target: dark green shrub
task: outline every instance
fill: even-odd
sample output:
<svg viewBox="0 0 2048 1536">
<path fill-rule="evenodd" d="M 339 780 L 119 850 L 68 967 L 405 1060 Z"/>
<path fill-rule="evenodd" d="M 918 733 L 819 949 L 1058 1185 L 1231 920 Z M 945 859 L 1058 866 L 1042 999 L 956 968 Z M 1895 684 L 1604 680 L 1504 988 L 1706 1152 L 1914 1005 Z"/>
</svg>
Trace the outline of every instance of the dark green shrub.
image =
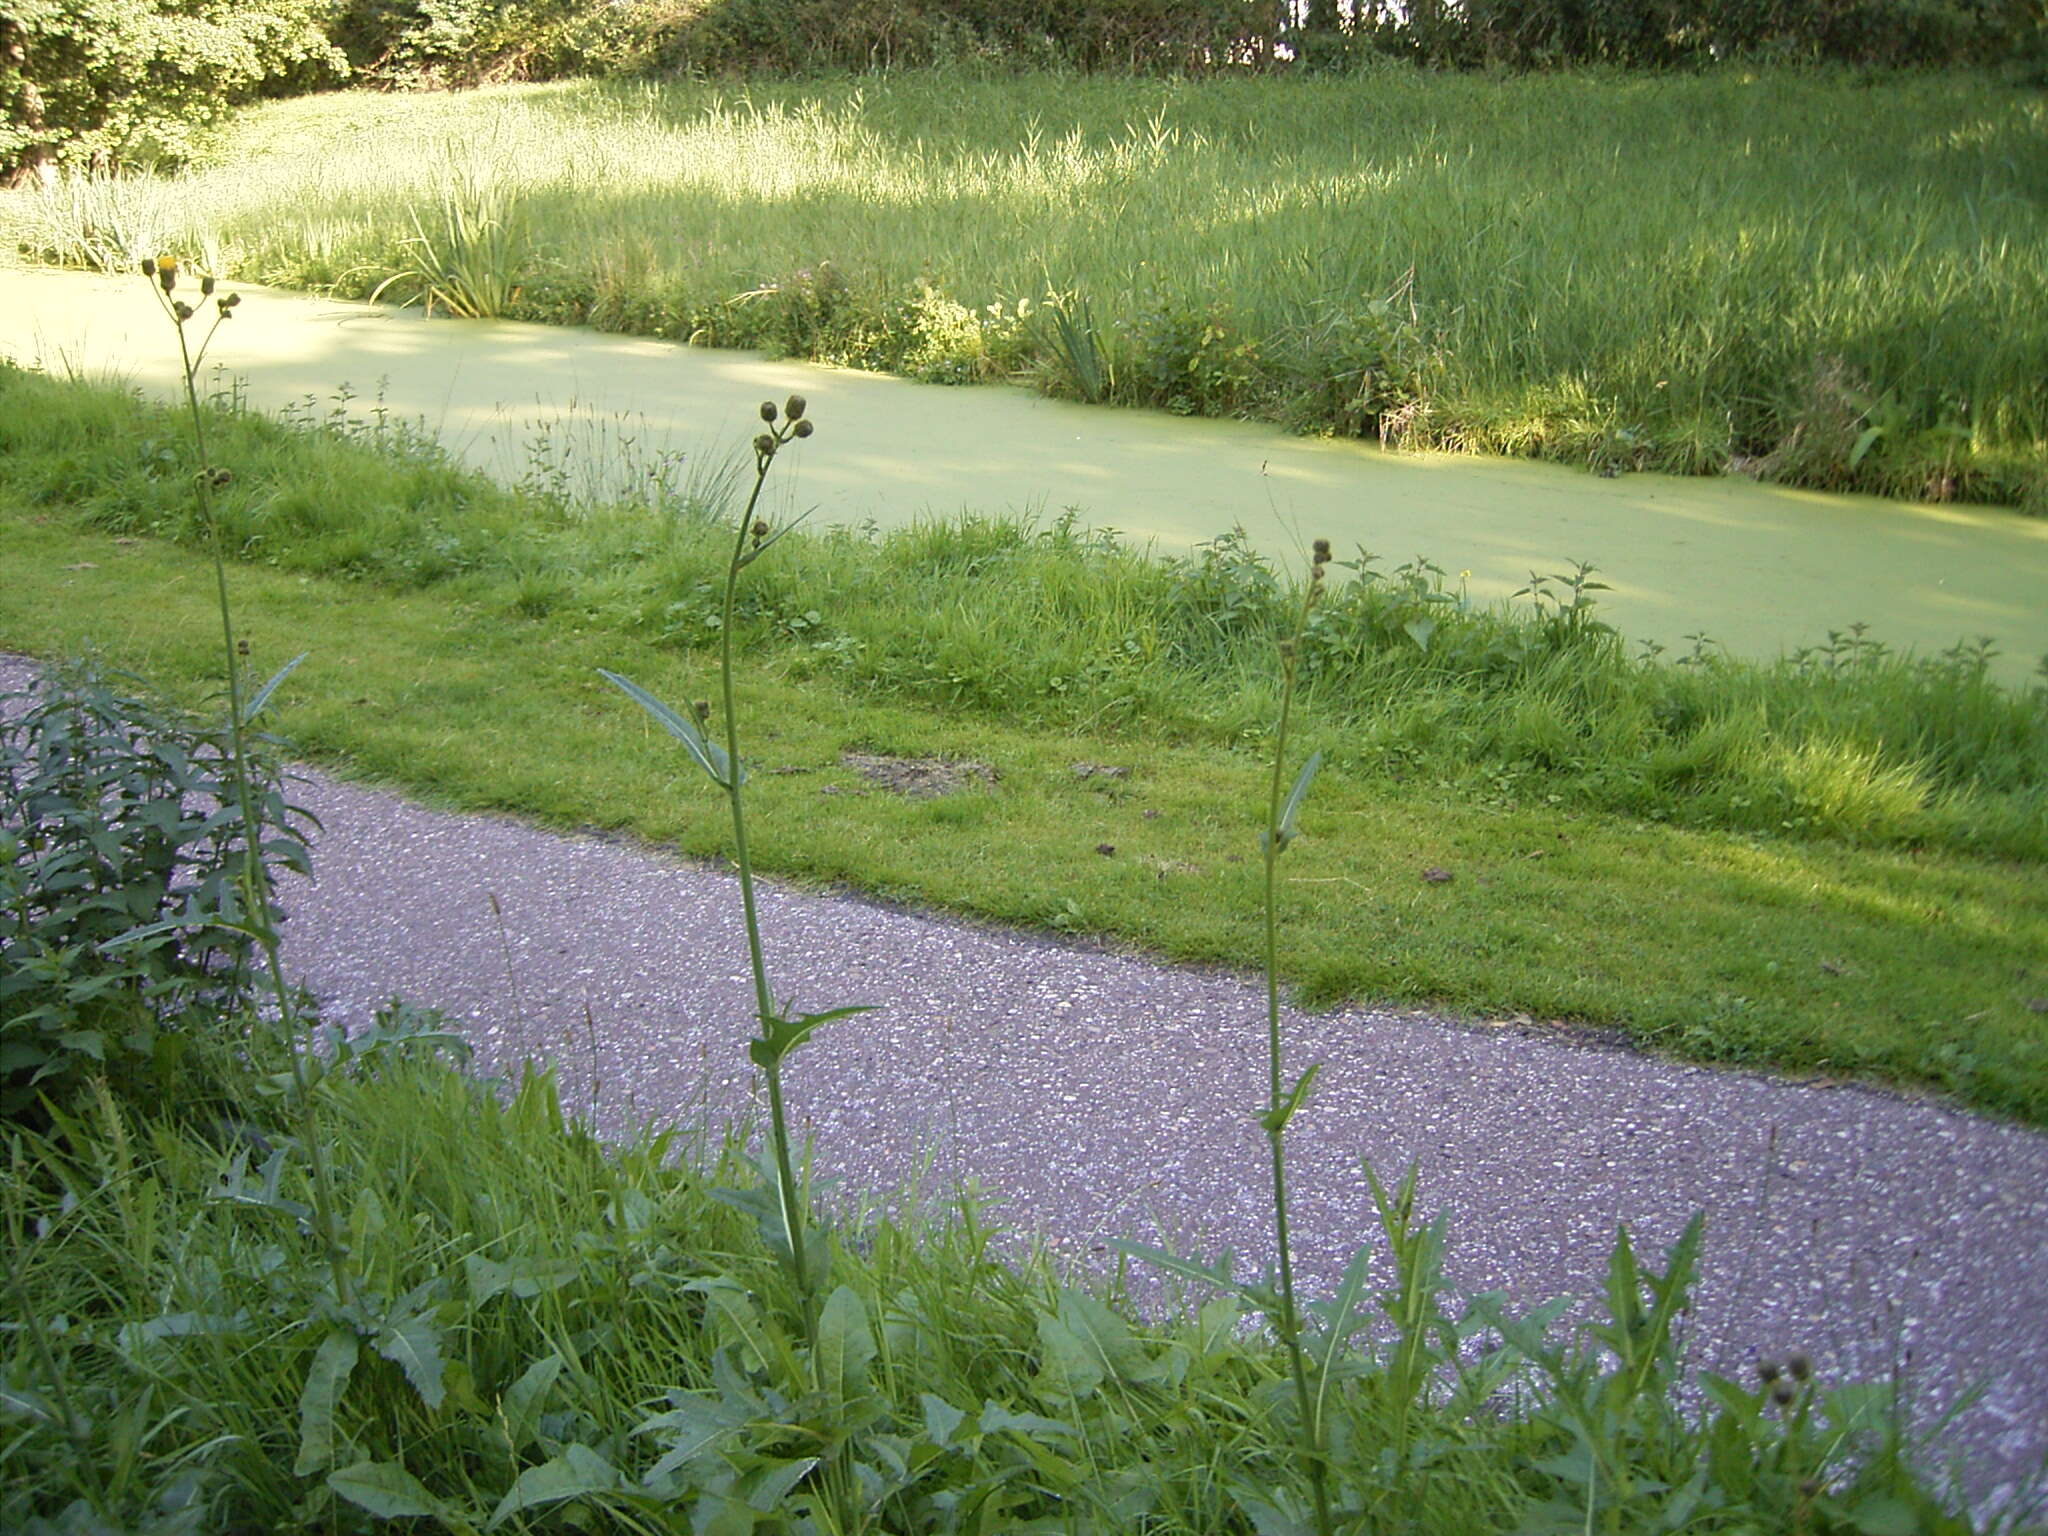
<svg viewBox="0 0 2048 1536">
<path fill-rule="evenodd" d="M 130 1090 L 161 1084 L 189 1043 L 169 1021 L 177 1014 L 248 1007 L 252 938 L 236 929 L 245 832 L 231 791 L 227 727 L 205 725 L 142 696 L 138 680 L 85 664 L 53 671 L 33 691 L 0 696 L 0 1077 L 0 1116 L 21 1119 L 45 1093 L 58 1098 L 86 1074 L 104 1074 Z M 260 753 L 250 767 L 266 871 L 309 869 L 303 831 L 311 819 L 286 804 L 278 761 Z"/>
<path fill-rule="evenodd" d="M 347 65 L 321 30 L 331 10 L 326 0 L 269 0 L 259 8 L 222 0 L 15 0 L 0 17 L 0 179 L 63 162 L 104 166 L 121 160 L 179 159 L 189 150 L 194 131 L 215 120 L 231 105 L 263 95 L 301 91 L 342 78 Z"/>
</svg>

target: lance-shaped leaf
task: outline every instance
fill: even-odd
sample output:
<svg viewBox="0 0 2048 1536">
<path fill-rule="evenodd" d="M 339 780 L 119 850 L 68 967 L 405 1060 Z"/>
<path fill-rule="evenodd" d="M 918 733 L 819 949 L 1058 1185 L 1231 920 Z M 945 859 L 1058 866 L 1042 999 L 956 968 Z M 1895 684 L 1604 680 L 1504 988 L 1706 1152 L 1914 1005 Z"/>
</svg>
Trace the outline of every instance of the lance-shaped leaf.
<svg viewBox="0 0 2048 1536">
<path fill-rule="evenodd" d="M 1322 761 L 1322 752 L 1318 750 L 1310 755 L 1301 768 L 1284 803 L 1279 818 L 1275 846 L 1276 852 L 1284 852 L 1298 834 L 1296 824 L 1299 808 Z M 1265 839 L 1262 833 L 1261 848 L 1265 847 Z"/>
<path fill-rule="evenodd" d="M 537 1437 L 543 1404 L 565 1364 L 561 1354 L 549 1354 L 532 1364 L 505 1393 L 499 1405 L 500 1418 L 507 1442 L 514 1454 L 522 1452 Z"/>
<path fill-rule="evenodd" d="M 676 711 L 628 679 L 600 667 L 598 674 L 639 705 L 670 734 L 677 739 L 713 782 L 724 788 L 734 787 L 731 765 L 724 749 L 706 737 L 694 721 Z M 737 776 L 739 784 L 746 782 L 743 769 Z"/>
<path fill-rule="evenodd" d="M 1138 1259 L 1183 1279 L 1213 1287 L 1237 1296 L 1261 1311 L 1275 1314 L 1280 1308 L 1280 1297 L 1272 1287 L 1257 1282 L 1237 1279 L 1234 1274 L 1234 1253 L 1226 1248 L 1212 1265 L 1154 1246 L 1120 1239 L 1110 1245 L 1127 1256 Z"/>
<path fill-rule="evenodd" d="M 807 510 L 780 528 L 774 530 L 758 544 L 743 552 L 735 563 L 734 570 L 743 569 L 768 551 L 772 546 L 799 526 L 811 515 Z"/>
<path fill-rule="evenodd" d="M 1320 1069 L 1320 1062 L 1305 1070 L 1280 1101 L 1259 1117 L 1259 1123 L 1270 1137 L 1282 1134 L 1293 1116 L 1306 1101 Z"/>
<path fill-rule="evenodd" d="M 327 1485 L 335 1493 L 377 1517 L 387 1519 L 436 1518 L 455 1529 L 465 1528 L 453 1507 L 430 1492 L 396 1462 L 363 1462 L 328 1474 Z"/>
<path fill-rule="evenodd" d="M 597 1494 L 623 1492 L 627 1486 L 621 1474 L 601 1454 L 580 1443 L 570 1443 L 563 1454 L 521 1473 L 491 1514 L 485 1529 L 496 1529 L 519 1512 Z"/>
<path fill-rule="evenodd" d="M 398 1365 L 423 1402 L 431 1409 L 439 1407 L 445 1395 L 441 1331 L 430 1316 L 422 1312 L 392 1318 L 371 1337 L 371 1344 L 378 1354 Z"/>
<path fill-rule="evenodd" d="M 811 1360 L 817 1387 L 837 1407 L 852 1403 L 867 1392 L 869 1366 L 878 1351 L 863 1304 L 852 1288 L 842 1285 L 831 1294 L 822 1310 Z"/>
<path fill-rule="evenodd" d="M 1310 1303 L 1309 1309 L 1325 1327 L 1318 1351 L 1315 1387 L 1317 1422 L 1321 1422 L 1349 1340 L 1367 1323 L 1366 1302 L 1370 1268 L 1370 1250 L 1362 1246 L 1352 1252 L 1335 1295 L 1328 1302 Z"/>
<path fill-rule="evenodd" d="M 329 1331 L 317 1349 L 299 1400 L 300 1443 L 293 1469 L 294 1476 L 307 1476 L 327 1468 L 332 1463 L 335 1445 L 334 1413 L 359 1356 L 358 1340 L 353 1333 L 341 1330 Z"/>
<path fill-rule="evenodd" d="M 803 1044 L 818 1026 L 866 1011 L 875 1011 L 875 1005 L 850 1005 L 790 1019 L 772 1015 L 762 1019 L 763 1036 L 749 1042 L 748 1051 L 751 1060 L 764 1070 L 773 1069 L 788 1055 Z"/>
<path fill-rule="evenodd" d="M 306 658 L 309 652 L 301 652 L 277 671 L 261 686 L 244 707 L 243 723 L 247 724 L 256 718 L 282 683 Z"/>
</svg>

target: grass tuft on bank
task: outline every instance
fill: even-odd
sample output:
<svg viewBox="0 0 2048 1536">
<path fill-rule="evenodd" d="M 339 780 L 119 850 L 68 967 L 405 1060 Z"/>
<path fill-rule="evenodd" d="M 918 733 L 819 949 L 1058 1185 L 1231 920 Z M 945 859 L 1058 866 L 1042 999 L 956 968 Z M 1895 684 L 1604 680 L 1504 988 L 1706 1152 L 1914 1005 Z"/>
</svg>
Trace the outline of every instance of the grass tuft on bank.
<svg viewBox="0 0 2048 1536">
<path fill-rule="evenodd" d="M 342 94 L 269 104 L 238 117 L 200 170 L 170 179 L 84 177 L 0 196 L 0 240 L 38 259 L 119 267 L 164 248 L 204 252 L 213 269 L 240 278 L 813 357 L 949 382 L 1023 375 L 1053 393 L 1419 445 L 1544 457 L 1609 472 L 1752 473 L 1794 484 L 2048 508 L 2047 215 L 2034 191 L 2048 172 L 2048 110 L 2040 93 L 1964 74 L 1888 75 L 1729 68 L 1688 75 L 1362 73 L 1302 78 L 1147 79 L 953 70 L 735 83 L 571 83 L 437 95 Z"/>
</svg>

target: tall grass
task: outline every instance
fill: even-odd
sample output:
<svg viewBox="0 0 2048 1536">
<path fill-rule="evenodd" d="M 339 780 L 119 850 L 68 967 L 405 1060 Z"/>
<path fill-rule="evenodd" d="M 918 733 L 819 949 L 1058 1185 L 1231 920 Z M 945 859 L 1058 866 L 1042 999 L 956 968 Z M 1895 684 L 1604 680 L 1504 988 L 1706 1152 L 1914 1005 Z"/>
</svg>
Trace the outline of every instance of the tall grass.
<svg viewBox="0 0 2048 1536">
<path fill-rule="evenodd" d="M 338 96 L 273 105 L 240 120 L 208 168 L 130 199 L 137 228 L 212 238 L 236 276 L 364 293 L 415 264 L 417 228 L 464 187 L 518 202 L 530 234 L 499 275 L 507 313 L 822 357 L 949 380 L 1025 374 L 1062 393 L 1441 445 L 1691 473 L 1744 468 L 1801 483 L 2040 503 L 2048 457 L 2048 385 L 2037 362 L 2048 342 L 2048 212 L 2031 190 L 2048 170 L 2048 108 L 2039 96 L 1969 78 L 1726 72 L 1665 78 L 1433 76 L 1395 70 L 1344 78 L 1181 81 L 951 73 L 728 86 L 580 84 L 435 97 Z M 36 254 L 76 261 L 82 242 L 47 231 L 52 206 L 25 192 L 0 203 L 0 231 Z"/>
</svg>

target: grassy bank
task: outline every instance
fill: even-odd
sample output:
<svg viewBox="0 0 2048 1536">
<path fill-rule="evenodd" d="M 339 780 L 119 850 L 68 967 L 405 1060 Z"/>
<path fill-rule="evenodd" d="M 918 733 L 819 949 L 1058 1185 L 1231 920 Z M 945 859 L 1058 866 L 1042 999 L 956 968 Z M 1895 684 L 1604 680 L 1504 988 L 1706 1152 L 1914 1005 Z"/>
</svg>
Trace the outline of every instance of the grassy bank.
<svg viewBox="0 0 2048 1536">
<path fill-rule="evenodd" d="M 1914 666 L 1854 651 L 1773 668 L 1627 657 L 1580 608 L 1463 613 L 1421 573 L 1340 587 L 1317 616 L 1299 737 L 1329 756 L 1308 838 L 1290 859 L 1290 976 L 1316 998 L 1369 997 L 1600 1023 L 1689 1056 L 1924 1083 L 2022 1118 L 2048 1119 L 2048 1057 L 2036 1008 L 2048 991 L 2042 698 L 1992 686 L 1964 657 Z M 1258 892 L 1234 808 L 1256 797 L 1278 597 L 1269 573 L 1229 551 L 1162 568 L 1066 529 L 969 522 L 879 539 L 791 534 L 750 591 L 741 619 L 746 690 L 773 727 L 759 781 L 762 867 L 1014 921 L 1112 935 L 1176 958 L 1249 964 L 1256 955 Z M 691 506 L 588 508 L 501 491 L 374 427 L 302 433 L 251 417 L 219 418 L 217 453 L 234 471 L 221 511 L 252 561 L 237 589 L 259 664 L 308 649 L 281 726 L 311 756 L 457 804 L 520 810 L 565 825 L 613 826 L 702 855 L 723 847 L 716 803 L 674 793 L 670 752 L 607 699 L 594 669 L 611 666 L 676 699 L 704 693 L 715 614 L 705 595 L 715 535 Z M 120 395 L 0 372 L 0 553 L 15 576 L 0 593 L 0 643 L 52 655 L 96 639 L 112 659 L 197 689 L 209 674 L 210 589 L 190 549 L 183 449 L 165 417 Z M 843 760 L 849 751 L 977 761 L 995 769 L 994 785 L 927 802 L 872 791 Z"/>
<path fill-rule="evenodd" d="M 574 84 L 440 96 L 344 95 L 275 104 L 241 117 L 195 175 L 0 196 L 0 237 L 41 258 L 120 261 L 156 249 L 206 250 L 215 266 L 242 278 L 437 299 L 466 308 L 818 357 L 952 381 L 1025 373 L 1057 393 L 1423 444 L 1691 473 L 1743 470 L 1806 485 L 2048 506 L 2047 210 L 2032 191 L 2048 171 L 2048 108 L 2042 96 L 1964 76 L 1877 79 L 1821 74 L 1446 76 L 1395 70 L 1343 78 L 1190 80 L 942 73 L 726 86 Z"/>
</svg>

